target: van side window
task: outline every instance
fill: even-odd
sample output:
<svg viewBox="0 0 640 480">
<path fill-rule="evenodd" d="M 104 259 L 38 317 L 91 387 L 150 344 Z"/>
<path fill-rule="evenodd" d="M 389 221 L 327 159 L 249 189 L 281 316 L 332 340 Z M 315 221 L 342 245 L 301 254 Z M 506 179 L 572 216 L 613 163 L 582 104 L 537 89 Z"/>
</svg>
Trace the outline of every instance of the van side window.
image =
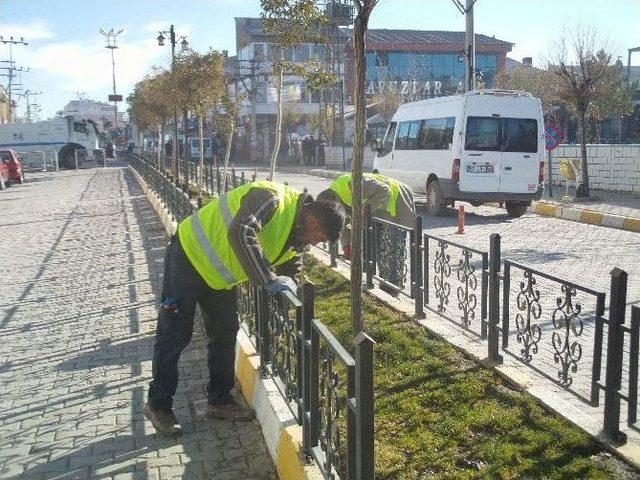
<svg viewBox="0 0 640 480">
<path fill-rule="evenodd" d="M 396 122 L 391 122 L 390 124 L 382 146 L 384 152 L 390 152 L 393 147 L 397 124 Z"/>
<path fill-rule="evenodd" d="M 502 123 L 501 118 L 485 117 L 477 117 L 469 116 L 467 120 L 465 144 L 465 150 L 490 151 L 501 151 Z"/>
<path fill-rule="evenodd" d="M 398 150 L 406 149 L 406 141 L 410 126 L 411 122 L 400 122 L 398 128 L 398 133 L 396 136 L 395 149 Z"/>
<path fill-rule="evenodd" d="M 410 122 L 405 146 L 405 149 L 410 149 L 414 150 L 418 148 L 418 134 L 420 130 L 420 126 L 421 122 L 420 121 Z"/>
<path fill-rule="evenodd" d="M 453 140 L 453 133 L 455 122 L 455 117 L 446 117 L 448 118 L 427 119 L 423 121 L 421 132 L 420 134 L 418 148 L 428 150 L 443 150 L 448 149 Z"/>
</svg>

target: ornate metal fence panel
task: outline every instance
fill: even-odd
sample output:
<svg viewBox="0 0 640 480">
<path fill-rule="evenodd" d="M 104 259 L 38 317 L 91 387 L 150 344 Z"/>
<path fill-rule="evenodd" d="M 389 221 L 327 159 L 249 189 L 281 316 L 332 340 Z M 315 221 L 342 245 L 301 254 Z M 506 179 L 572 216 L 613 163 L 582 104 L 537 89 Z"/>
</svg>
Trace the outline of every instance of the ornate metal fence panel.
<svg viewBox="0 0 640 480">
<path fill-rule="evenodd" d="M 502 348 L 520 360 L 592 405 L 597 404 L 597 390 L 595 386 L 599 378 L 602 360 L 605 294 L 505 259 L 503 279 L 502 328 Z"/>
<path fill-rule="evenodd" d="M 487 334 L 488 253 L 478 250 L 435 236 L 424 234 L 423 242 L 424 246 L 424 296 L 426 308 L 459 325 L 484 339 Z"/>
<path fill-rule="evenodd" d="M 383 219 L 371 217 L 371 230 L 368 240 L 368 266 L 374 270 L 374 276 L 379 282 L 381 286 L 394 292 L 402 292 L 413 298 L 414 294 L 411 269 L 413 258 L 411 236 L 414 229 Z"/>
</svg>

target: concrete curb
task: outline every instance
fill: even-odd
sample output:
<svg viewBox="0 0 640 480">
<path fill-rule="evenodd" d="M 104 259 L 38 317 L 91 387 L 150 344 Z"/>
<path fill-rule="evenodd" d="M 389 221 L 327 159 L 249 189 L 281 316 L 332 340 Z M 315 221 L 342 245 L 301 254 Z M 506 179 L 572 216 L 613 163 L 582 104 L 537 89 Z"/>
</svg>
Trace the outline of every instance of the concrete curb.
<svg viewBox="0 0 640 480">
<path fill-rule="evenodd" d="M 248 404 L 255 410 L 257 419 L 261 426 L 261 430 L 279 477 L 284 480 L 322 480 L 323 476 L 315 464 L 307 465 L 301 453 L 302 445 L 302 430 L 273 381 L 269 378 L 262 378 L 259 374 L 259 356 L 251 341 L 241 328 L 237 336 L 235 365 L 236 378 L 243 396 Z M 136 170 L 129 166 L 129 168 L 164 225 L 165 230 L 170 237 L 177 230 L 177 223 L 171 217 L 163 202 L 156 196 Z"/>
<path fill-rule="evenodd" d="M 640 218 L 618 215 L 572 206 L 559 205 L 555 203 L 544 201 L 533 202 L 529 210 L 540 215 L 553 217 L 583 223 L 640 233 Z"/>
<path fill-rule="evenodd" d="M 274 382 L 269 378 L 262 378 L 259 372 L 259 356 L 246 333 L 241 329 L 238 334 L 238 339 L 236 347 L 236 375 L 244 397 L 249 405 L 255 409 L 257 419 L 261 426 L 262 432 L 279 477 L 284 480 L 319 480 L 323 478 L 319 468 L 314 464 L 307 465 L 301 452 L 302 448 L 302 427 L 298 425 L 296 420 Z"/>
</svg>

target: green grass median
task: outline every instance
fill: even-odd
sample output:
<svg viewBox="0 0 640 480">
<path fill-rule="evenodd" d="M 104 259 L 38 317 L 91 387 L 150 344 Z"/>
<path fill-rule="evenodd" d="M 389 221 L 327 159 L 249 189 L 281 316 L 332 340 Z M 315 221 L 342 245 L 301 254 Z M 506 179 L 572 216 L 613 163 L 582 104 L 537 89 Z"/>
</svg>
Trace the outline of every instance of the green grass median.
<svg viewBox="0 0 640 480">
<path fill-rule="evenodd" d="M 422 328 L 369 296 L 364 297 L 365 330 L 376 341 L 374 374 L 376 479 L 593 479 L 616 478 L 620 469 L 627 470 L 618 460 L 612 459 L 586 434 L 562 418 L 546 411 L 528 394 L 513 390 L 488 369 L 471 360 L 445 342 L 432 337 Z M 308 278 L 317 285 L 315 314 L 353 354 L 349 310 L 350 299 L 348 281 L 307 255 L 306 260 Z"/>
</svg>

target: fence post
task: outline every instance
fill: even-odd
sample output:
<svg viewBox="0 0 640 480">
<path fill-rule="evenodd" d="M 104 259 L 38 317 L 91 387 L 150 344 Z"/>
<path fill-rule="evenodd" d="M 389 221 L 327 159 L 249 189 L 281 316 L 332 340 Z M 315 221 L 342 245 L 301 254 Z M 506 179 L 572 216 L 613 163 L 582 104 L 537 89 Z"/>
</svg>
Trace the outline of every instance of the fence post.
<svg viewBox="0 0 640 480">
<path fill-rule="evenodd" d="M 263 288 L 258 288 L 259 297 L 257 317 L 258 347 L 260 361 L 259 372 L 263 378 L 267 376 L 266 366 L 269 361 L 269 346 L 270 340 L 269 336 L 268 315 L 268 310 L 267 295 Z"/>
<path fill-rule="evenodd" d="M 603 434 L 611 441 L 625 443 L 626 435 L 619 429 L 620 413 L 620 394 L 623 358 L 623 349 L 625 314 L 627 290 L 627 273 L 616 267 L 611 272 L 611 289 L 609 313 L 607 348 L 607 355 Z"/>
<path fill-rule="evenodd" d="M 502 363 L 502 357 L 499 353 L 499 330 L 498 325 L 500 318 L 500 297 L 500 265 L 501 261 L 500 257 L 500 253 L 501 238 L 499 234 L 495 233 L 490 235 L 489 268 L 488 293 L 489 298 L 488 301 L 488 360 L 495 363 Z"/>
<path fill-rule="evenodd" d="M 334 268 L 337 267 L 337 261 L 338 247 L 338 243 L 337 241 L 335 242 L 330 242 L 328 243 L 330 258 L 330 267 Z"/>
<path fill-rule="evenodd" d="M 640 307 L 634 305 L 631 310 L 630 349 L 629 383 L 628 406 L 628 424 L 631 425 L 637 421 L 638 376 L 638 359 L 640 352 Z"/>
<path fill-rule="evenodd" d="M 43 150 L 42 155 L 43 167 L 43 171 L 45 172 L 47 171 L 46 154 Z"/>
<path fill-rule="evenodd" d="M 302 395 L 302 413 L 300 417 L 302 421 L 303 435 L 303 444 L 302 452 L 307 462 L 311 459 L 312 433 L 311 416 L 307 414 L 311 409 L 312 376 L 311 373 L 312 368 L 311 359 L 311 336 L 312 322 L 314 315 L 314 307 L 315 285 L 309 281 L 305 281 L 302 285 L 302 320 L 300 345 L 303 346 L 299 350 L 302 363 L 302 367 L 297 377 L 302 379 L 301 393 Z M 317 393 L 317 382 L 316 384 L 316 395 Z"/>
<path fill-rule="evenodd" d="M 56 172 L 59 171 L 59 165 L 58 150 L 54 150 L 54 156 L 55 170 Z"/>
<path fill-rule="evenodd" d="M 414 257 L 414 271 L 412 275 L 414 283 L 415 318 L 420 319 L 425 318 L 424 303 L 423 254 L 423 243 L 422 222 L 422 218 L 419 214 L 416 219 L 414 234 L 414 246 L 415 250 Z"/>
<path fill-rule="evenodd" d="M 355 337 L 355 394 L 356 404 L 355 427 L 356 437 L 355 441 L 356 449 L 356 466 L 355 479 L 360 480 L 369 480 L 374 478 L 374 403 L 373 380 L 373 346 L 375 342 L 362 331 Z"/>
<path fill-rule="evenodd" d="M 366 204 L 364 212 L 364 225 L 365 229 L 364 240 L 364 262 L 366 269 L 366 282 L 367 288 L 374 288 L 373 277 L 375 265 L 373 255 L 374 252 L 372 224 L 372 219 L 371 206 Z"/>
<path fill-rule="evenodd" d="M 74 150 L 75 166 L 75 170 L 78 170 L 79 166 L 78 161 L 78 149 L 76 149 Z"/>
</svg>

